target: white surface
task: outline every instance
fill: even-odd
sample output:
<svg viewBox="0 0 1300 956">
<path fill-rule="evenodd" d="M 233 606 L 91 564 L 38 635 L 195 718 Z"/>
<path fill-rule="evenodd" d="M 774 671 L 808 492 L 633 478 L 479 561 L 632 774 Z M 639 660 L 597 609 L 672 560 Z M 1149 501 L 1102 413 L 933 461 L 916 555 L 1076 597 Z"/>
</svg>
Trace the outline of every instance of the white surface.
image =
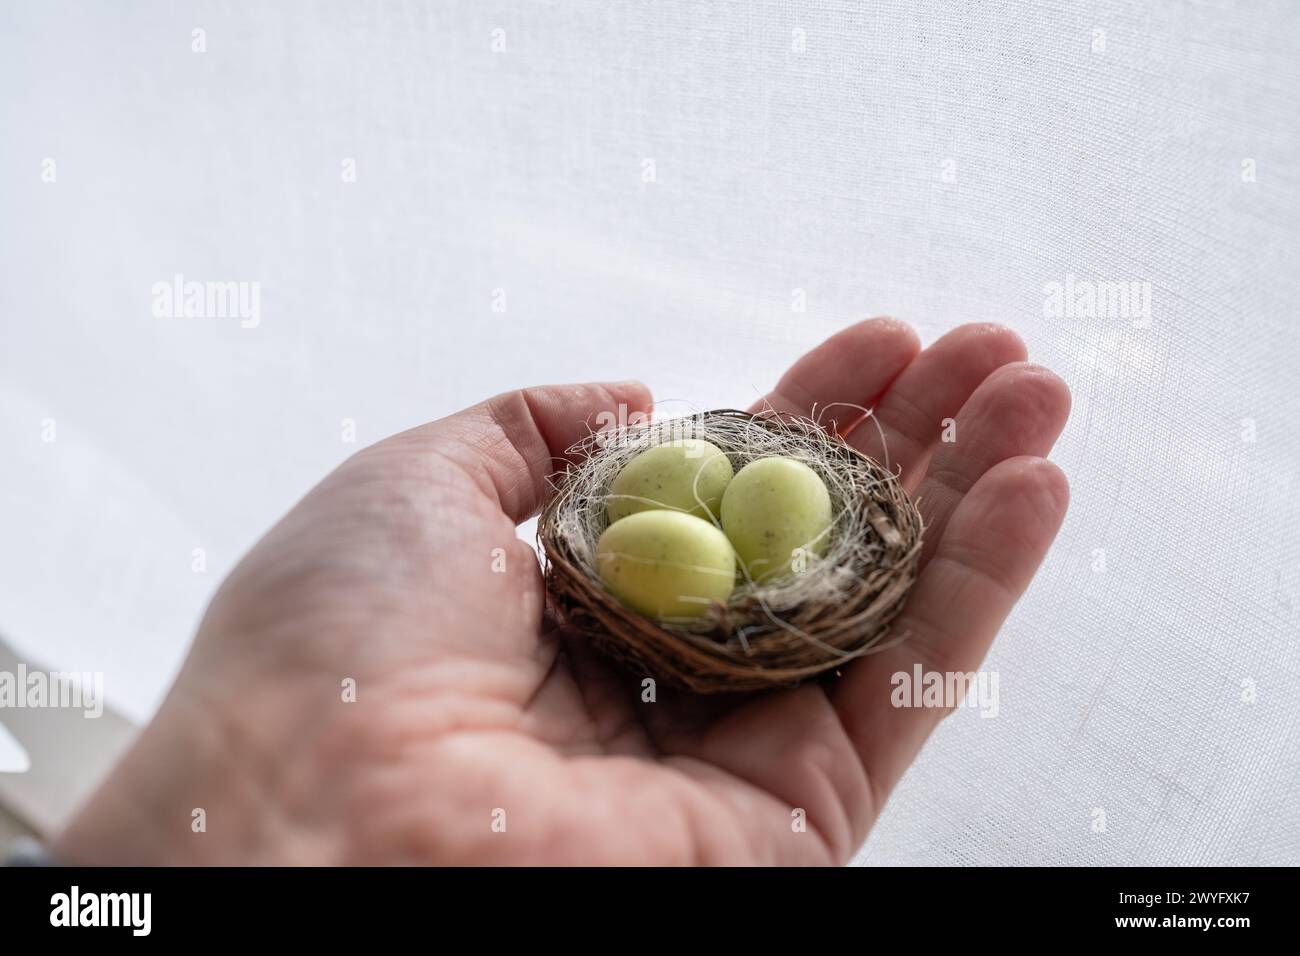
<svg viewBox="0 0 1300 956">
<path fill-rule="evenodd" d="M 14 774 L 27 772 L 31 766 L 29 757 L 24 747 L 4 726 L 0 724 L 0 774 Z"/>
<path fill-rule="evenodd" d="M 894 0 L 878 3 L 279 5 L 6 3 L 0 10 L 0 322 L 0 630 L 33 655 L 76 670 L 105 670 L 108 697 L 137 718 L 155 706 L 216 583 L 267 526 L 354 446 L 340 442 L 341 419 L 355 418 L 360 444 L 522 383 L 641 376 L 664 398 L 706 407 L 751 401 L 805 348 L 856 317 L 891 312 L 914 322 L 927 341 L 960 321 L 1006 321 L 1074 388 L 1074 414 L 1055 456 L 1073 479 L 1073 507 L 1059 542 L 987 664 L 1001 674 L 1001 715 L 991 721 L 965 710 L 946 723 L 894 797 L 864 856 L 877 863 L 1300 863 L 1300 565 L 1297 225 L 1300 221 L 1300 14 L 1293 4 L 960 4 L 923 9 Z M 1066 276 L 1152 283 L 1151 324 L 1043 318 L 1043 285 Z M 262 321 L 154 319 L 150 287 L 180 271 L 190 279 L 260 281 Z M 206 29 L 207 53 L 190 52 L 194 27 Z M 342 183 L 343 158 L 356 158 L 357 183 Z M 808 312 L 791 311 L 794 288 L 807 290 Z M 190 570 L 197 547 L 207 549 L 207 574 Z M 57 182 L 41 182 L 43 159 L 56 160 Z M 492 312 L 493 289 L 506 289 L 508 311 Z M 1241 181 L 1245 158 L 1256 160 L 1257 182 Z M 656 183 L 641 182 L 644 159 L 655 160 Z M 41 441 L 45 418 L 56 420 L 57 441 Z"/>
</svg>

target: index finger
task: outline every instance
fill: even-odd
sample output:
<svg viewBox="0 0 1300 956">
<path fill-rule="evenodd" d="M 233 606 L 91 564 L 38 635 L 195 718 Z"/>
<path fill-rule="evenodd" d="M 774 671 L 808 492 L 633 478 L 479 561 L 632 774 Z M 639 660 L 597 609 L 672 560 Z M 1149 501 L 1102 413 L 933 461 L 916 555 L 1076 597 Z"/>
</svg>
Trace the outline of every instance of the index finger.
<svg viewBox="0 0 1300 956">
<path fill-rule="evenodd" d="M 796 361 L 780 380 L 775 389 L 751 407 L 750 412 L 758 413 L 769 409 L 815 419 L 826 427 L 844 432 L 864 415 L 862 409 L 871 407 L 920 350 L 920 341 L 910 326 L 894 318 L 878 317 L 859 322 L 835 334 Z"/>
</svg>

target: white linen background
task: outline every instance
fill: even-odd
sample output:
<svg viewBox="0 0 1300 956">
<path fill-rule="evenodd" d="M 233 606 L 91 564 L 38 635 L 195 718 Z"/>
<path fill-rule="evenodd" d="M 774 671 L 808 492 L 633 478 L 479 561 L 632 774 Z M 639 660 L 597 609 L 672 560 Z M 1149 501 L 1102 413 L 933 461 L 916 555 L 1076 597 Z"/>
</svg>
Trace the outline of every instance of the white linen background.
<svg viewBox="0 0 1300 956">
<path fill-rule="evenodd" d="M 212 591 L 245 549 L 315 481 L 358 446 L 519 384 L 640 376 L 671 411 L 747 404 L 806 348 L 860 316 L 891 313 L 914 323 L 926 342 L 963 321 L 1006 322 L 1073 388 L 1074 414 L 1053 456 L 1072 479 L 1073 506 L 1057 544 L 985 664 L 1001 675 L 999 717 L 964 709 L 945 722 L 896 792 L 858 861 L 870 863 L 1300 864 L 1300 549 L 1297 229 L 1300 224 L 1300 8 L 1284 3 L 878 3 L 442 3 L 432 4 L 6 3 L 0 11 L 0 322 L 0 631 L 34 659 L 104 673 L 109 699 L 140 720 L 155 708 Z M 150 287 L 173 277 L 260 282 L 262 321 L 154 319 Z M 1078 278 L 1151 283 L 1152 322 L 1044 318 L 1044 283 Z M 341 442 L 341 420 L 355 419 L 359 445 Z M 192 29 L 206 30 L 206 53 L 191 52 Z M 355 158 L 357 182 L 342 182 L 343 159 Z M 507 312 L 492 311 L 493 289 L 505 289 Z M 43 160 L 56 160 L 57 181 L 42 182 Z M 190 570 L 201 546 L 208 572 Z"/>
</svg>

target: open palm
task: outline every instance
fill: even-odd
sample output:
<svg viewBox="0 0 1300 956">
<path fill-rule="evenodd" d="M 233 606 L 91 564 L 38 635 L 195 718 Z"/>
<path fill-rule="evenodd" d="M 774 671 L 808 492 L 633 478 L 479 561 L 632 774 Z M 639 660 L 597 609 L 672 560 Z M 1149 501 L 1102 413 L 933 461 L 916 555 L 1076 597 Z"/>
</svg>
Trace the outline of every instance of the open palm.
<svg viewBox="0 0 1300 956">
<path fill-rule="evenodd" d="M 848 442 L 895 467 L 921 507 L 927 528 L 920 575 L 897 627 L 908 640 L 799 688 L 737 698 L 698 697 L 660 687 L 655 702 L 642 701 L 641 678 L 606 663 L 548 618 L 538 563 L 515 529 L 541 507 L 556 460 L 603 412 L 648 410 L 650 395 L 637 383 L 548 387 L 513 392 L 366 448 L 323 481 L 244 559 L 214 599 L 178 681 L 151 726 L 55 848 L 68 859 L 97 862 L 472 863 L 839 863 L 852 855 L 943 711 L 892 707 L 890 675 L 910 670 L 974 670 L 1041 561 L 1064 516 L 1068 494 L 1063 474 L 1044 459 L 1068 417 L 1068 391 L 1052 373 L 1027 363 L 1020 339 L 997 326 L 961 326 L 921 352 L 914 332 L 896 320 L 876 319 L 850 327 L 802 358 L 759 405 L 837 421 Z M 872 408 L 875 421 L 854 421 L 853 405 Z M 196 833 L 194 809 L 203 808 L 205 827 Z"/>
</svg>

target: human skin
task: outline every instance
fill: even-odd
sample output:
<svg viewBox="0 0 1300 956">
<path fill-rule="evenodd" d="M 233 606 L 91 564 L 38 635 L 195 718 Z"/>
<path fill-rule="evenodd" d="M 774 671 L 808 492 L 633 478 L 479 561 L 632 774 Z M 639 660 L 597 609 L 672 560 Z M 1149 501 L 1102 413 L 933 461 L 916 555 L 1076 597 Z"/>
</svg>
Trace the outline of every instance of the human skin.
<svg viewBox="0 0 1300 956">
<path fill-rule="evenodd" d="M 615 669 L 548 617 L 538 561 L 515 527 L 540 509 L 556 459 L 605 411 L 649 411 L 648 390 L 634 382 L 545 387 L 511 392 L 363 449 L 330 474 L 260 541 L 224 582 L 207 611 L 188 657 L 160 710 L 113 772 L 52 847 L 61 862 L 104 864 L 843 864 L 860 846 L 892 790 L 946 711 L 892 707 L 890 675 L 903 670 L 976 670 L 1015 601 L 1028 585 L 1063 520 L 1069 495 L 1064 475 L 1045 458 L 1068 417 L 1069 391 L 1052 372 L 1026 363 L 1022 341 L 1001 326 L 962 326 L 922 351 L 914 331 L 894 319 L 873 319 L 842 331 L 800 359 L 757 406 L 822 417 L 862 451 L 890 462 L 919 503 L 926 526 L 920 573 L 897 627 L 907 640 L 842 669 L 838 677 L 759 695 L 705 699 L 659 686 L 656 702 L 643 702 L 640 676 Z M 947 418 L 956 419 L 956 441 L 939 441 Z M 859 420 L 851 405 L 873 408 L 875 421 Z M 205 811 L 204 831 L 191 828 L 196 808 Z M 355 702 L 343 699 L 348 678 L 355 680 Z"/>
</svg>

